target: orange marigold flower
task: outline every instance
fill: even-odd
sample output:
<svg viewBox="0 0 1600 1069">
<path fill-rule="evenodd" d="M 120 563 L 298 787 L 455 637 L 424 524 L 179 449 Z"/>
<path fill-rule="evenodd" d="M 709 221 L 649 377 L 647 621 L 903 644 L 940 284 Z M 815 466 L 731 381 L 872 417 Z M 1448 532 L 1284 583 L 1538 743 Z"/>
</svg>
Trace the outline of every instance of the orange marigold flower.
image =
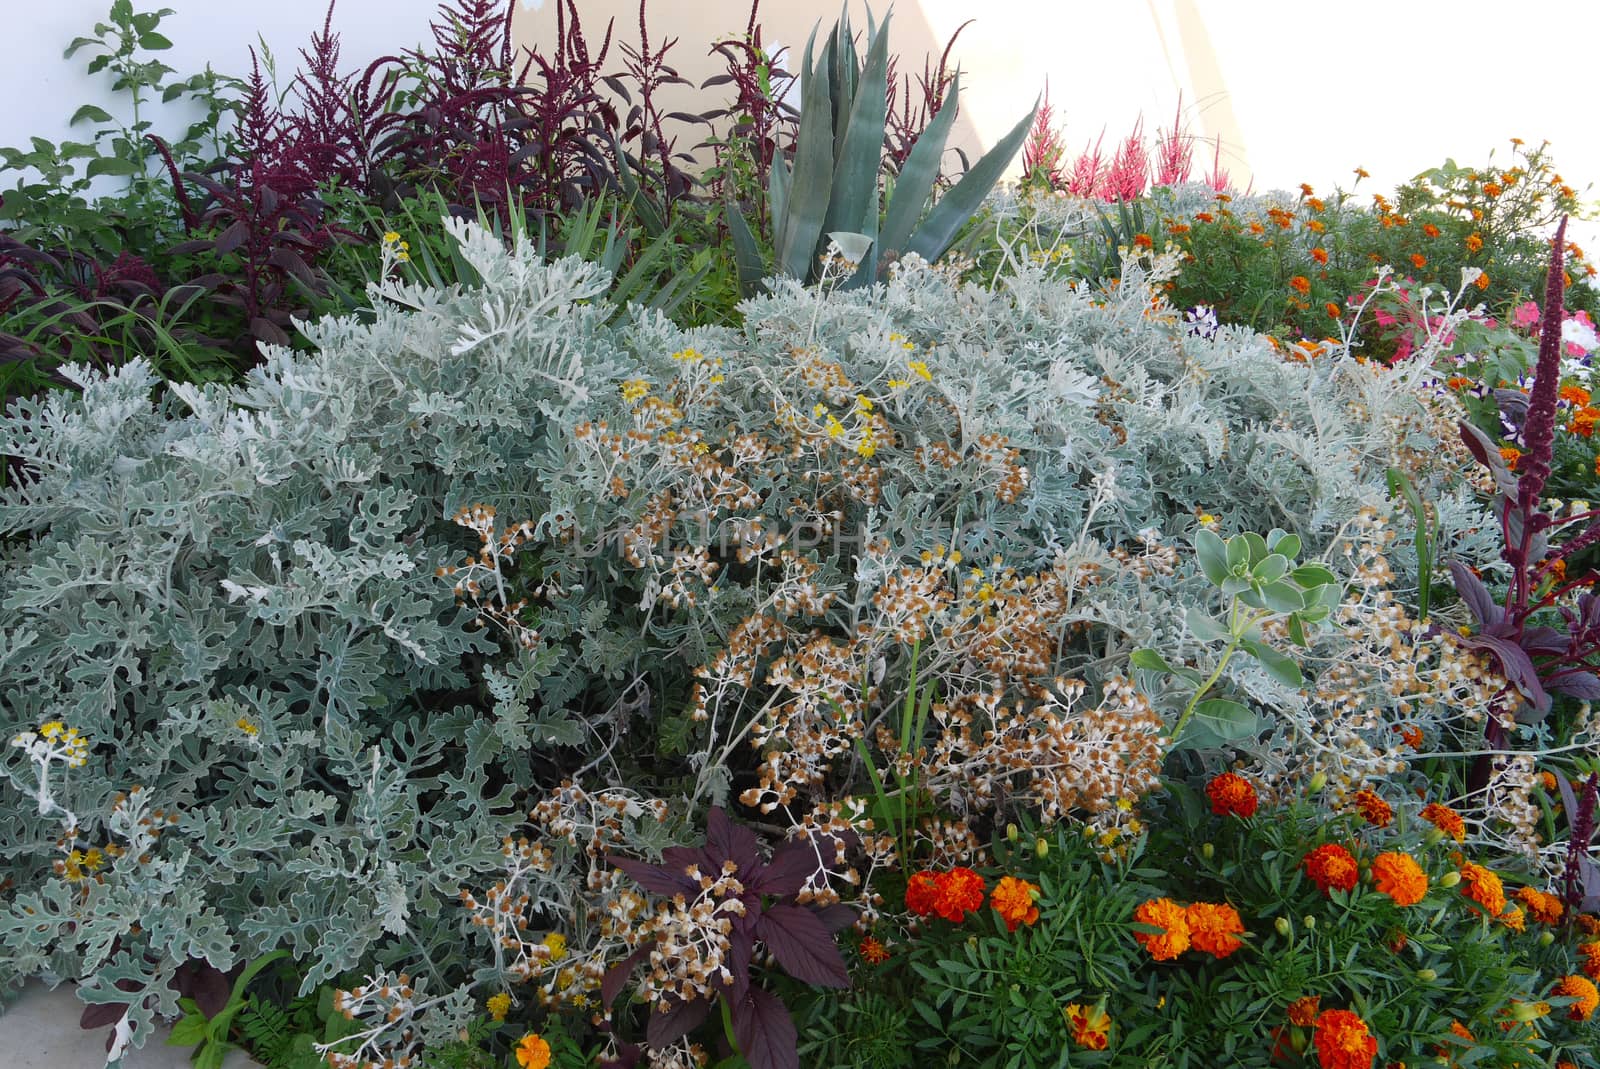
<svg viewBox="0 0 1600 1069">
<path fill-rule="evenodd" d="M 1576 1021 L 1587 1021 L 1600 1005 L 1600 991 L 1591 980 L 1583 976 L 1574 974 L 1563 977 L 1552 990 L 1552 995 L 1560 997 L 1571 997 L 1578 1000 L 1568 1007 L 1569 1018 Z"/>
<path fill-rule="evenodd" d="M 1595 457 L 1594 471 L 1597 476 L 1600 476 L 1600 454 Z"/>
<path fill-rule="evenodd" d="M 1581 967 L 1582 972 L 1592 979 L 1600 979 L 1600 941 L 1593 941 L 1579 944 L 1576 951 L 1583 960 Z"/>
<path fill-rule="evenodd" d="M 1341 311 L 1338 305 L 1333 302 L 1327 302 L 1324 306 L 1324 310 L 1329 317 L 1335 319 L 1339 319 L 1341 315 Z"/>
<path fill-rule="evenodd" d="M 1009 932 L 1014 932 L 1021 925 L 1033 925 L 1039 918 L 1040 913 L 1033 901 L 1040 891 L 1039 886 L 1012 876 L 1005 876 L 999 882 L 990 897 L 991 906 L 1000 914 Z"/>
<path fill-rule="evenodd" d="M 1558 785 L 1555 777 L 1550 771 L 1540 771 L 1537 775 L 1539 785 L 1547 792 L 1556 790 Z M 1584 916 L 1579 918 L 1580 923 L 1584 920 Z"/>
<path fill-rule="evenodd" d="M 1473 233 L 1466 238 L 1464 243 L 1469 253 L 1475 254 L 1481 250 L 1484 244 L 1483 240 L 1479 234 Z"/>
<path fill-rule="evenodd" d="M 1548 925 L 1558 924 L 1564 912 L 1564 904 L 1556 896 L 1525 885 L 1516 891 L 1514 897 L 1525 905 L 1529 914 L 1538 922 Z"/>
<path fill-rule="evenodd" d="M 515 1058 L 521 1069 L 548 1069 L 552 1059 L 552 1050 L 547 1041 L 537 1033 L 530 1033 L 523 1036 L 515 1049 Z"/>
<path fill-rule="evenodd" d="M 1570 426 L 1572 432 L 1586 438 L 1593 436 L 1597 423 L 1600 422 L 1600 410 L 1592 407 L 1585 407 L 1580 409 L 1573 415 Z"/>
<path fill-rule="evenodd" d="M 917 916 L 926 918 L 935 912 L 936 886 L 937 875 L 930 871 L 922 871 L 913 875 L 908 882 L 905 897 L 905 902 L 908 909 Z"/>
<path fill-rule="evenodd" d="M 985 883 L 982 877 L 971 868 L 957 867 L 939 874 L 935 879 L 933 894 L 934 911 L 943 918 L 953 923 L 962 923 L 966 913 L 982 908 L 985 890 Z"/>
<path fill-rule="evenodd" d="M 1576 919 L 1578 928 L 1586 934 L 1593 936 L 1600 936 L 1600 917 L 1586 913 L 1579 915 Z"/>
<path fill-rule="evenodd" d="M 1480 906 L 1492 917 L 1499 916 L 1506 908 L 1506 899 L 1502 884 L 1498 876 L 1489 869 L 1468 861 L 1461 866 L 1461 887 L 1463 895 Z"/>
<path fill-rule="evenodd" d="M 1526 915 L 1520 907 L 1510 907 L 1498 917 L 1498 921 L 1509 930 L 1520 934 L 1526 932 Z"/>
<path fill-rule="evenodd" d="M 1326 206 L 1322 199 L 1314 197 L 1307 197 L 1306 205 L 1312 212 L 1319 213 L 1325 210 Z"/>
<path fill-rule="evenodd" d="M 1425 236 L 1432 238 L 1436 238 L 1440 236 L 1440 232 L 1437 226 L 1430 224 L 1424 224 L 1423 229 Z"/>
<path fill-rule="evenodd" d="M 1305 996 L 1297 999 L 1288 1006 L 1287 1016 L 1291 1024 L 1300 1027 L 1312 1027 L 1319 1011 L 1320 996 Z"/>
<path fill-rule="evenodd" d="M 1260 235 L 1264 234 L 1264 225 L 1257 220 L 1252 220 L 1249 224 L 1249 230 L 1254 235 Z"/>
<path fill-rule="evenodd" d="M 1423 819 L 1448 834 L 1458 843 L 1464 841 L 1465 833 L 1464 823 L 1459 813 L 1449 807 L 1439 803 L 1430 803 L 1423 808 L 1420 815 Z"/>
<path fill-rule="evenodd" d="M 1466 376 L 1452 376 L 1447 379 L 1446 385 L 1451 389 L 1459 391 L 1471 388 L 1474 384 L 1474 380 Z"/>
<path fill-rule="evenodd" d="M 1377 890 L 1388 896 L 1399 906 L 1409 906 L 1421 901 L 1427 892 L 1429 883 L 1427 875 L 1411 856 L 1403 852 L 1386 852 L 1378 855 L 1373 864 L 1372 869 Z"/>
<path fill-rule="evenodd" d="M 890 954 L 885 944 L 873 937 L 869 936 L 862 939 L 858 950 L 863 960 L 872 965 L 878 965 L 889 960 Z"/>
<path fill-rule="evenodd" d="M 1305 225 L 1307 229 L 1314 233 L 1324 233 L 1326 229 L 1325 225 L 1321 220 L 1313 219 L 1307 221 Z"/>
<path fill-rule="evenodd" d="M 1559 399 L 1576 407 L 1581 408 L 1588 405 L 1591 397 L 1590 392 L 1574 384 L 1560 386 L 1559 393 Z"/>
<path fill-rule="evenodd" d="M 1153 245 L 1153 241 L 1149 234 L 1143 233 L 1139 233 L 1134 236 L 1133 242 L 1135 246 L 1144 249 L 1150 249 Z"/>
<path fill-rule="evenodd" d="M 1215 216 L 1211 213 L 1202 211 L 1195 214 L 1194 218 L 1198 221 L 1204 223 L 1211 223 L 1215 221 Z"/>
<path fill-rule="evenodd" d="M 1163 897 L 1142 902 L 1135 910 L 1134 917 L 1135 922 L 1163 929 L 1158 933 L 1134 932 L 1135 938 L 1150 954 L 1155 961 L 1173 960 L 1189 948 L 1191 939 L 1186 909 L 1168 898 Z"/>
<path fill-rule="evenodd" d="M 1367 178 L 1371 176 L 1363 167 L 1357 167 L 1354 171 L 1357 178 Z"/>
<path fill-rule="evenodd" d="M 1190 228 L 1187 224 L 1173 223 L 1167 226 L 1168 232 L 1173 235 L 1184 235 L 1190 233 Z"/>
<path fill-rule="evenodd" d="M 1329 256 L 1325 248 L 1317 247 L 1312 249 L 1310 254 L 1313 260 L 1320 265 L 1328 264 Z"/>
<path fill-rule="evenodd" d="M 1237 936 L 1244 933 L 1246 929 L 1237 911 L 1227 903 L 1214 904 L 1201 902 L 1188 906 L 1184 914 L 1189 927 L 1193 947 L 1216 958 L 1225 958 L 1242 947 L 1243 943 Z"/>
<path fill-rule="evenodd" d="M 1302 864 L 1308 875 L 1326 896 L 1334 888 L 1348 892 L 1356 887 L 1359 871 L 1356 859 L 1348 850 L 1339 844 L 1329 843 L 1315 848 L 1304 857 Z"/>
<path fill-rule="evenodd" d="M 1073 1041 L 1080 1047 L 1098 1051 L 1107 1049 L 1112 1021 L 1100 1006 L 1090 1006 L 1074 1003 L 1064 1007 L 1063 1014 L 1073 1033 Z"/>
<path fill-rule="evenodd" d="M 1484 185 L 1484 191 L 1489 197 L 1494 198 L 1499 196 L 1503 191 L 1501 185 L 1491 182 Z"/>
<path fill-rule="evenodd" d="M 1322 1069 L 1370 1069 L 1377 1054 L 1377 1041 L 1371 1035 L 1365 1022 L 1354 1012 L 1347 1010 L 1328 1010 L 1322 1012 L 1316 1020 L 1313 1042 Z"/>
<path fill-rule="evenodd" d="M 1310 280 L 1304 276 L 1296 275 L 1289 280 L 1289 287 L 1303 296 L 1309 294 L 1311 287 Z"/>
<path fill-rule="evenodd" d="M 1419 253 L 1415 253 L 1410 255 L 1410 260 L 1413 266 L 1418 269 L 1425 267 L 1428 261 L 1425 255 Z"/>
<path fill-rule="evenodd" d="M 1385 800 L 1370 789 L 1362 789 L 1353 796 L 1354 806 L 1367 823 L 1380 828 L 1389 826 L 1393 819 L 1393 809 Z"/>
<path fill-rule="evenodd" d="M 1475 278 L 1473 283 L 1475 287 L 1482 291 L 1486 290 L 1492 283 L 1491 276 L 1486 272 L 1480 272 Z"/>
<path fill-rule="evenodd" d="M 1232 772 L 1225 772 L 1215 777 L 1207 784 L 1206 793 L 1211 802 L 1213 814 L 1220 815 L 1253 816 L 1257 810 L 1259 799 L 1255 788 L 1247 779 Z"/>
<path fill-rule="evenodd" d="M 1502 447 L 1499 451 L 1502 458 L 1511 470 L 1515 471 L 1521 455 L 1520 450 L 1514 447 Z"/>
</svg>

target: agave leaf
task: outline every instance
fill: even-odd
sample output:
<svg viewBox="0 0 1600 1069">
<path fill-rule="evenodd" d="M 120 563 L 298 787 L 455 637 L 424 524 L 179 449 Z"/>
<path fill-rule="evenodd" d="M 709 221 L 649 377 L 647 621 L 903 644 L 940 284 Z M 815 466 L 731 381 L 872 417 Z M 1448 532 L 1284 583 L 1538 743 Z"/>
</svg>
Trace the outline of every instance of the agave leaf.
<svg viewBox="0 0 1600 1069">
<path fill-rule="evenodd" d="M 1037 98 L 1034 107 L 1009 133 L 975 164 L 949 192 L 939 200 L 910 241 L 906 251 L 917 253 L 930 262 L 937 260 L 949 246 L 962 226 L 975 214 L 1019 149 L 1033 123 L 1038 107 Z"/>
<path fill-rule="evenodd" d="M 751 296 L 756 292 L 765 274 L 765 267 L 762 255 L 749 225 L 732 194 L 732 188 L 730 184 L 725 191 L 725 213 L 734 250 L 740 296 Z M 779 168 L 775 166 L 772 173 L 775 177 Z"/>
<path fill-rule="evenodd" d="M 785 218 L 789 187 L 791 183 L 791 172 L 789 163 L 782 159 L 774 159 L 769 176 L 768 190 L 769 214 L 775 241 L 781 236 Z"/>
<path fill-rule="evenodd" d="M 823 231 L 856 231 L 870 217 L 875 221 L 877 216 L 878 178 L 882 158 L 887 110 L 888 17 L 871 45 L 859 88 L 854 97 L 834 167 L 829 203 Z"/>
<path fill-rule="evenodd" d="M 897 254 L 903 249 L 921 215 L 939 174 L 946 143 L 956 115 L 960 84 L 958 71 L 943 104 L 916 141 L 896 180 L 880 238 L 880 250 L 885 253 Z"/>
<path fill-rule="evenodd" d="M 803 279 L 809 277 L 814 264 L 814 255 L 823 227 L 834 165 L 827 67 L 813 65 L 814 29 L 803 58 L 805 74 L 802 89 L 802 108 L 793 170 L 786 192 L 786 216 L 777 245 L 778 267 L 785 273 Z"/>
</svg>

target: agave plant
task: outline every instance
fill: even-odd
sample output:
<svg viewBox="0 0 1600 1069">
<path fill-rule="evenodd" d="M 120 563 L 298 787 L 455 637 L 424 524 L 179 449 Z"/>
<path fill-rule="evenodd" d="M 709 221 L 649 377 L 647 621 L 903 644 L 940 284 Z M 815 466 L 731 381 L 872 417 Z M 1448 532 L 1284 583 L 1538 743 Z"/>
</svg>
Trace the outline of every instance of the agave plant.
<svg viewBox="0 0 1600 1069">
<path fill-rule="evenodd" d="M 943 255 L 1015 156 L 1032 124 L 1037 105 L 929 209 L 929 205 L 959 103 L 959 71 L 947 96 L 891 182 L 886 206 L 881 203 L 879 184 L 887 118 L 889 15 L 879 25 L 869 16 L 864 63 L 859 59 L 847 12 L 843 13 L 817 56 L 814 29 L 804 50 L 799 128 L 792 161 L 778 161 L 770 174 L 768 191 L 775 273 L 814 280 L 821 254 L 834 239 L 861 265 L 849 284 L 870 284 L 885 265 L 913 251 L 931 262 Z M 747 223 L 731 203 L 728 214 L 742 281 L 748 286 L 768 273 Z"/>
</svg>

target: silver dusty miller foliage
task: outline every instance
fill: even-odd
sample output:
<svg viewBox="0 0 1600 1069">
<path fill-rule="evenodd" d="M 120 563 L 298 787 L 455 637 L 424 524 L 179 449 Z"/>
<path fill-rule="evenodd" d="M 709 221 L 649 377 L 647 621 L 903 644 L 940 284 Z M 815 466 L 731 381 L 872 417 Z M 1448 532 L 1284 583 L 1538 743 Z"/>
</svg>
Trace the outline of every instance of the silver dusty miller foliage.
<svg viewBox="0 0 1600 1069">
<path fill-rule="evenodd" d="M 86 761 L 39 762 L 25 745 L 0 752 L 0 990 L 31 976 L 86 980 L 85 999 L 129 1005 L 121 1037 L 143 1043 L 154 1016 L 176 1013 L 173 970 L 195 958 L 223 969 L 281 946 L 309 965 L 305 990 L 349 972 L 425 961 L 436 985 L 469 976 L 488 956 L 470 940 L 456 894 L 505 870 L 500 843 L 558 778 L 555 761 L 602 776 L 631 723 L 678 715 L 641 681 L 711 661 L 735 623 L 779 597 L 804 606 L 816 627 L 848 634 L 889 569 L 937 548 L 1029 568 L 1188 536 L 1200 511 L 1220 513 L 1229 530 L 1296 530 L 1315 556 L 1363 506 L 1384 506 L 1383 472 L 1417 403 L 1412 392 L 1353 362 L 1291 363 L 1247 331 L 1196 337 L 1152 294 L 1175 261 L 1128 259 L 1120 287 L 1099 294 L 1054 278 L 1025 259 L 989 288 L 908 256 L 886 284 L 847 292 L 783 281 L 743 306 L 743 328 L 684 330 L 641 308 L 610 321 L 605 272 L 573 258 L 544 263 L 527 243 L 509 251 L 477 226 L 451 225 L 481 284 L 436 290 L 391 280 L 371 288 L 372 313 L 306 324 L 312 353 L 276 350 L 237 387 L 160 385 L 148 364 L 72 372 L 83 392 L 16 402 L 0 422 L 0 447 L 30 473 L 0 492 L 0 741 L 58 723 L 87 741 Z M 1176 571 L 1101 584 L 1081 604 L 1096 646 L 1066 650 L 1063 667 L 1096 681 L 1134 646 L 1186 647 L 1182 607 L 1198 588 L 1188 554 Z M 454 518 L 477 505 L 483 541 L 537 560 L 537 577 L 507 592 L 507 572 L 459 562 L 481 546 Z M 726 797 L 725 755 L 690 724 L 680 733 L 694 795 Z M 800 562 L 734 579 L 739 550 L 783 546 Z M 1482 518 L 1459 496 L 1439 509 L 1447 545 Z M 737 432 L 759 432 L 790 453 L 741 466 Z M 626 434 L 646 426 L 683 452 L 628 451 Z M 557 911 L 571 895 L 556 864 L 536 897 Z M 836 500 L 818 495 L 817 471 L 852 486 Z M 796 498 L 831 504 L 797 523 Z M 610 726 L 576 715 L 584 693 Z M 602 424 L 625 444 L 601 449 Z"/>
</svg>

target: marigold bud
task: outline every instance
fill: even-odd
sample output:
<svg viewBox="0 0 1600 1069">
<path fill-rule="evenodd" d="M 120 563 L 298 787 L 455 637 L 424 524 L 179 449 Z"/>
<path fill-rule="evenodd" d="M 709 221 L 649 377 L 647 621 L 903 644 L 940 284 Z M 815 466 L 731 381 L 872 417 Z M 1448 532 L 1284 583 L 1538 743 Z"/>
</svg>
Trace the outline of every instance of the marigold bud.
<svg viewBox="0 0 1600 1069">
<path fill-rule="evenodd" d="M 1205 842 L 1201 848 L 1201 853 L 1204 858 L 1210 861 L 1214 856 L 1215 850 L 1214 845 L 1210 842 Z"/>
<path fill-rule="evenodd" d="M 1275 920 L 1274 925 L 1275 929 L 1280 936 L 1289 937 L 1292 932 L 1292 924 L 1288 918 L 1280 916 Z"/>
<path fill-rule="evenodd" d="M 1416 971 L 1416 978 L 1422 981 L 1431 983 L 1437 979 L 1438 975 L 1437 971 L 1431 968 L 1425 968 Z"/>
<path fill-rule="evenodd" d="M 1035 849 L 1035 853 L 1038 858 L 1043 859 L 1048 854 L 1049 846 L 1047 840 L 1042 837 L 1036 838 Z"/>
<path fill-rule="evenodd" d="M 1327 777 L 1326 773 L 1319 771 L 1313 776 L 1308 785 L 1309 794 L 1316 794 L 1322 791 L 1327 783 Z"/>
<path fill-rule="evenodd" d="M 1444 874 L 1439 878 L 1437 882 L 1440 887 L 1448 889 L 1458 885 L 1462 877 L 1458 871 L 1452 871 Z"/>
<path fill-rule="evenodd" d="M 1426 832 L 1423 839 L 1424 843 L 1429 846 L 1435 845 L 1444 838 L 1446 832 L 1436 827 Z"/>
<path fill-rule="evenodd" d="M 1554 941 L 1554 936 L 1552 932 L 1548 930 L 1544 930 L 1539 934 L 1538 942 L 1541 947 L 1549 947 Z"/>
<path fill-rule="evenodd" d="M 1303 925 L 1309 930 L 1314 930 L 1316 926 L 1316 920 L 1315 916 L 1307 914 L 1302 919 Z"/>
<path fill-rule="evenodd" d="M 1018 826 L 1014 823 L 1008 823 L 1006 827 L 1006 836 L 1007 840 L 1013 843 L 1017 842 L 1020 834 Z"/>
</svg>

